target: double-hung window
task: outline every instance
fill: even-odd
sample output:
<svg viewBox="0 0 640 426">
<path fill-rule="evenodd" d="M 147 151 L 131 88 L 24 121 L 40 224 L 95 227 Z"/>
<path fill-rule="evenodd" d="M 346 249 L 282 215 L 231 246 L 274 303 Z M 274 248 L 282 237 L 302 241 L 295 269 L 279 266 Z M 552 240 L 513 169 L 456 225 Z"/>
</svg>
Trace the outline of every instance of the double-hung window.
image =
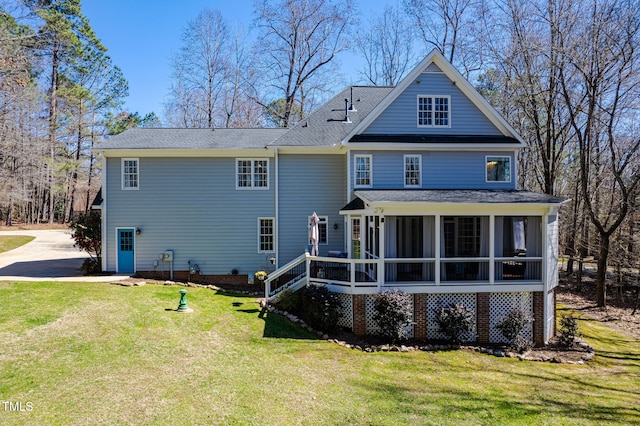
<svg viewBox="0 0 640 426">
<path fill-rule="evenodd" d="M 122 190 L 139 190 L 139 160 L 136 158 L 123 158 L 121 162 L 122 182 Z"/>
<path fill-rule="evenodd" d="M 236 159 L 236 189 L 269 189 L 269 163 L 268 159 Z"/>
<path fill-rule="evenodd" d="M 319 219 L 318 224 L 318 244 L 323 245 L 328 244 L 328 227 L 327 229 L 328 221 L 328 216 L 318 216 Z M 311 215 L 307 219 L 308 223 L 311 223 Z M 311 240 L 309 240 L 309 244 L 313 244 Z"/>
<path fill-rule="evenodd" d="M 265 253 L 274 252 L 274 218 L 258 218 L 258 253 Z"/>
<path fill-rule="evenodd" d="M 404 188 L 421 188 L 421 155 L 404 155 Z"/>
<path fill-rule="evenodd" d="M 486 182 L 511 182 L 511 176 L 510 157 L 494 156 L 486 156 Z"/>
<path fill-rule="evenodd" d="M 418 115 L 417 116 L 417 123 L 418 127 L 450 127 L 450 96 L 418 95 L 417 102 Z"/>
<path fill-rule="evenodd" d="M 372 185 L 372 159 L 371 155 L 354 155 L 354 186 L 357 188 L 370 188 Z"/>
</svg>

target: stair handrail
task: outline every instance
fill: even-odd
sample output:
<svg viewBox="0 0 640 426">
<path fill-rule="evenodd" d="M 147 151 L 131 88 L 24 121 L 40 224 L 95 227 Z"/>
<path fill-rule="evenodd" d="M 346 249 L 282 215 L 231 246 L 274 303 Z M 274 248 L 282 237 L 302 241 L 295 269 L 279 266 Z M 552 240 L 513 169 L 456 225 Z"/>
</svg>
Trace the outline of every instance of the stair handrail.
<svg viewBox="0 0 640 426">
<path fill-rule="evenodd" d="M 289 262 L 275 271 L 268 275 L 265 281 L 265 297 L 267 300 L 273 296 L 271 293 L 271 282 L 277 278 L 283 275 L 292 269 L 301 264 L 307 261 L 309 254 L 305 252 L 298 257 Z M 289 283 L 279 287 L 278 292 L 287 288 Z"/>
</svg>

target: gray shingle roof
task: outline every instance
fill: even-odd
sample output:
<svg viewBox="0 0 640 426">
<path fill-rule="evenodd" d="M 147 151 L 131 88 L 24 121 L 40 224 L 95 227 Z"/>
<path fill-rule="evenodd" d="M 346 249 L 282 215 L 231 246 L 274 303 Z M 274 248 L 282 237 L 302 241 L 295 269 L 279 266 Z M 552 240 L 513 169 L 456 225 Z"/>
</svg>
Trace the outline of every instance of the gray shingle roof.
<svg viewBox="0 0 640 426">
<path fill-rule="evenodd" d="M 278 137 L 287 132 L 287 129 L 184 129 L 162 128 L 134 128 L 126 131 L 109 139 L 101 144 L 98 148 L 107 150 L 114 149 L 242 149 L 263 148 Z"/>
<path fill-rule="evenodd" d="M 320 107 L 288 132 L 269 145 L 276 146 L 330 146 L 341 142 L 372 110 L 376 106 L 392 91 L 393 87 L 369 86 L 353 86 L 353 103 L 356 111 L 349 111 L 349 118 L 352 123 L 345 123 L 345 99 L 351 100 L 351 87 L 347 88 Z"/>
<path fill-rule="evenodd" d="M 434 190 L 358 190 L 354 192 L 355 196 L 362 199 L 366 202 L 373 203 L 387 202 L 408 203 L 477 203 L 510 204 L 514 203 L 527 204 L 561 204 L 568 200 L 564 198 L 523 190 L 459 190 L 438 189 Z"/>
</svg>

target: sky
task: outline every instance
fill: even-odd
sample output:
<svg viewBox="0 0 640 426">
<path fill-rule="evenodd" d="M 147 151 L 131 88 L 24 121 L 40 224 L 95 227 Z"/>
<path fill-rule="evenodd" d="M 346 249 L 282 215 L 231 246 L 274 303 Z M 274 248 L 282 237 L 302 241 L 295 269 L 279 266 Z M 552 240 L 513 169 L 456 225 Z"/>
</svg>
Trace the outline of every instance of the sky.
<svg viewBox="0 0 640 426">
<path fill-rule="evenodd" d="M 181 35 L 188 22 L 194 20 L 200 11 L 207 8 L 219 10 L 228 23 L 237 22 L 249 30 L 252 22 L 252 0 L 82 0 L 82 11 L 89 20 L 97 36 L 108 49 L 108 53 L 116 66 L 120 67 L 129 84 L 129 95 L 125 102 L 125 109 L 143 115 L 153 112 L 162 117 L 164 109 L 163 105 L 171 83 L 170 56 L 180 48 Z M 361 18 L 365 18 L 373 13 L 380 14 L 387 0 L 361 0 L 366 6 L 360 8 Z"/>
</svg>

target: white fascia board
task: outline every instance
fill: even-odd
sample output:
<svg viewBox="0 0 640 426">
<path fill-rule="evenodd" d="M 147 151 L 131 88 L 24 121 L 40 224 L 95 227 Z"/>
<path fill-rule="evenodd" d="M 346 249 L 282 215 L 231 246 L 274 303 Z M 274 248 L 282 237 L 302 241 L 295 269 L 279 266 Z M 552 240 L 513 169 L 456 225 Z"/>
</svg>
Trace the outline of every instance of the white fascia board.
<svg viewBox="0 0 640 426">
<path fill-rule="evenodd" d="M 154 157 L 274 157 L 275 153 L 273 148 L 265 147 L 267 148 L 249 149 L 106 149 L 101 151 L 105 157 L 133 157 L 137 158 Z"/>
<path fill-rule="evenodd" d="M 339 154 L 344 155 L 346 151 L 343 148 L 340 144 L 337 144 L 329 146 L 278 146 L 273 148 L 277 148 L 280 154 L 334 154 L 332 155 Z"/>
<path fill-rule="evenodd" d="M 365 203 L 365 209 L 373 211 L 377 209 L 381 215 L 435 215 L 435 214 L 455 216 L 496 215 L 543 216 L 549 211 L 549 207 L 553 204 L 529 203 L 448 203 L 426 202 L 370 202 L 361 197 Z"/>
<path fill-rule="evenodd" d="M 373 143 L 359 142 L 357 143 L 348 143 L 345 145 L 355 152 L 359 149 L 369 151 L 396 151 L 400 150 L 413 151 L 423 150 L 434 151 L 446 151 L 459 150 L 485 152 L 489 150 L 494 151 L 515 152 L 523 147 L 519 144 L 499 144 L 473 143 L 457 144 L 453 143 L 441 144 L 433 144 L 425 143 L 421 144 L 399 143 Z"/>
<path fill-rule="evenodd" d="M 410 73 L 364 118 L 342 141 L 342 145 L 348 145 L 351 138 L 367 129 L 380 114 L 390 106 L 393 101 L 409 87 L 427 68 L 432 62 L 436 64 L 449 79 L 468 97 L 470 101 L 480 109 L 484 114 L 505 136 L 509 136 L 515 138 L 520 143 L 520 147 L 526 147 L 526 143 L 522 138 L 506 121 L 448 61 L 444 57 L 437 49 L 433 49 Z"/>
</svg>

